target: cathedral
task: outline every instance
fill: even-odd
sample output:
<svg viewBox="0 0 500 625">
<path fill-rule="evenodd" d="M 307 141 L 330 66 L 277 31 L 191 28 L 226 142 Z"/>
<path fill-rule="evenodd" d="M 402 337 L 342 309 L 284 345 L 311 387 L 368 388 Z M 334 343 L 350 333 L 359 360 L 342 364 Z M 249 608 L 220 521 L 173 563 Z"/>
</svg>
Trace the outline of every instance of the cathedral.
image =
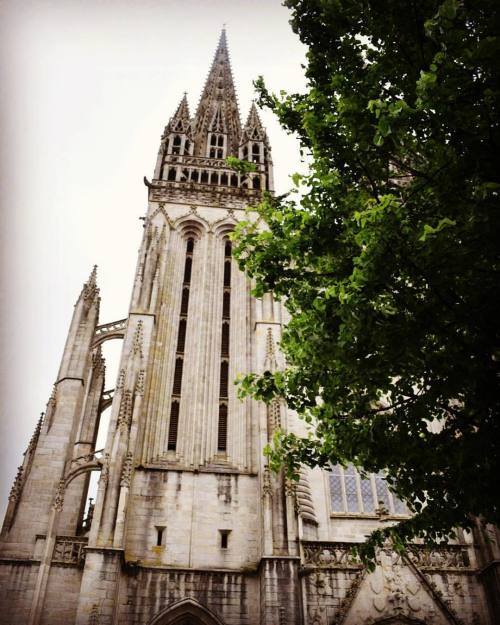
<svg viewBox="0 0 500 625">
<path fill-rule="evenodd" d="M 252 297 L 250 284 L 233 259 L 230 233 L 265 191 L 273 193 L 273 168 L 270 142 L 254 104 L 242 126 L 230 64 L 226 36 L 223 31 L 194 117 L 184 96 L 163 132 L 153 178 L 146 180 L 148 204 L 128 315 L 114 321 L 99 318 L 100 298 L 95 268 L 78 297 L 52 394 L 26 450 L 10 494 L 0 540 L 1 623 L 7 625 L 491 625 L 500 622 L 498 567 L 500 553 L 497 530 L 479 525 L 476 533 L 461 533 L 454 542 L 431 549 L 415 543 L 401 556 L 387 547 L 378 552 L 376 570 L 368 571 L 350 550 L 372 530 L 408 517 L 407 507 L 390 492 L 382 474 L 363 476 L 352 466 L 302 470 L 298 483 L 270 471 L 263 450 L 277 428 L 302 433 L 303 423 L 277 399 L 267 405 L 249 399 L 239 400 L 233 380 L 240 374 L 278 369 L 285 366 L 278 345 L 287 316 L 283 305 L 267 293 L 261 300 Z M 102 343 L 117 339 L 123 342 L 117 380 L 106 382 Z M 96 440 L 102 413 L 109 408 L 110 420 L 104 449 L 97 449 Z M 254 171 L 239 174 L 227 165 L 229 155 L 255 163 Z M 96 493 L 90 492 L 91 475 L 99 475 Z"/>
</svg>

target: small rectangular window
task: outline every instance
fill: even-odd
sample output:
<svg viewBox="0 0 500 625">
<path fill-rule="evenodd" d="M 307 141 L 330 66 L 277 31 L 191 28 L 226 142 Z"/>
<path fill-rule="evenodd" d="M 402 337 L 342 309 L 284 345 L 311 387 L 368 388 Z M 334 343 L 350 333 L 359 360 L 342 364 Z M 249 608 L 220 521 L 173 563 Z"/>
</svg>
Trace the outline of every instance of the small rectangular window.
<svg viewBox="0 0 500 625">
<path fill-rule="evenodd" d="M 164 534 L 165 526 L 155 526 L 157 531 L 157 535 L 156 544 L 157 547 L 163 546 L 164 542 Z"/>
<path fill-rule="evenodd" d="M 227 549 L 228 547 L 228 543 L 230 530 L 219 530 L 220 536 L 220 545 L 221 549 Z"/>
</svg>

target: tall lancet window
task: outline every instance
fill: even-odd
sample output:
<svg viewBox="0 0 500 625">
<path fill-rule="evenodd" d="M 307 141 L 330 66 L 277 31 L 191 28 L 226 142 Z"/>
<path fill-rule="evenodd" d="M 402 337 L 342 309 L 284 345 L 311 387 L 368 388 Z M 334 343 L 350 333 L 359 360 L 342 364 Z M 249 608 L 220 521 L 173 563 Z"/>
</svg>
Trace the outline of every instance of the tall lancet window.
<svg viewBox="0 0 500 625">
<path fill-rule="evenodd" d="M 228 402 L 229 374 L 230 340 L 230 312 L 231 290 L 231 257 L 232 245 L 229 240 L 225 240 L 224 247 L 223 295 L 222 308 L 222 327 L 221 334 L 220 367 L 219 402 L 218 411 L 218 452 L 227 452 Z"/>
<path fill-rule="evenodd" d="M 189 303 L 192 263 L 194 245 L 194 238 L 187 239 L 183 279 L 179 320 L 177 336 L 176 357 L 175 361 L 171 400 L 170 418 L 168 436 L 167 449 L 170 451 L 175 451 L 177 446 L 177 438 L 181 396 L 185 346 L 186 338 L 187 319 Z"/>
</svg>

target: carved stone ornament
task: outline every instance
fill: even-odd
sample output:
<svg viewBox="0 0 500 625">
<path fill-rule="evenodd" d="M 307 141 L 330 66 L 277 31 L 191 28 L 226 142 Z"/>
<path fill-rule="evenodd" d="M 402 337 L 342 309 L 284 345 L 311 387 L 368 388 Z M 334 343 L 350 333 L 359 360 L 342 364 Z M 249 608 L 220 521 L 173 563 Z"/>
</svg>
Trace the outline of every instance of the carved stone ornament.
<svg viewBox="0 0 500 625">
<path fill-rule="evenodd" d="M 103 484 L 107 484 L 109 477 L 109 466 L 110 458 L 109 453 L 106 453 L 103 459 L 101 472 L 99 482 L 102 482 Z"/>
<path fill-rule="evenodd" d="M 264 364 L 264 368 L 271 371 L 275 371 L 277 368 L 277 361 L 276 357 L 275 344 L 272 329 L 268 327 L 267 331 L 266 342 L 266 351 Z"/>
<path fill-rule="evenodd" d="M 42 425 L 44 421 L 45 416 L 43 412 L 42 412 L 38 421 L 34 432 L 31 438 L 27 449 L 26 454 L 32 453 L 36 448 L 41 431 Z M 55 386 L 54 388 L 51 397 L 49 400 L 49 403 L 51 400 L 55 403 Z M 54 396 L 53 401 L 52 396 Z"/>
<path fill-rule="evenodd" d="M 14 482 L 9 495 L 9 501 L 14 502 L 18 501 L 22 490 L 23 480 L 23 467 L 21 464 L 18 469 Z"/>
<path fill-rule="evenodd" d="M 268 466 L 267 465 L 264 469 L 263 474 L 262 495 L 263 497 L 268 496 L 272 496 L 272 488 L 270 470 Z"/>
<path fill-rule="evenodd" d="M 281 408 L 279 400 L 276 397 L 269 402 L 267 406 L 267 415 L 268 437 L 269 442 L 272 439 L 273 435 L 276 430 L 281 428 Z"/>
<path fill-rule="evenodd" d="M 133 462 L 133 457 L 132 452 L 128 451 L 126 455 L 123 463 L 121 477 L 120 482 L 120 486 L 129 488 L 132 474 Z"/>
<path fill-rule="evenodd" d="M 65 484 L 65 480 L 61 479 L 59 482 L 52 506 L 54 510 L 58 511 L 62 510 L 64 504 Z"/>
<path fill-rule="evenodd" d="M 347 542 L 320 542 L 316 541 L 312 542 L 303 541 L 304 560 L 304 564 L 316 567 L 337 568 L 343 569 L 360 568 L 362 566 L 358 558 L 352 552 L 352 544 Z"/>
<path fill-rule="evenodd" d="M 130 390 L 123 391 L 123 393 L 120 405 L 120 408 L 117 422 L 120 429 L 125 430 L 130 426 L 132 414 L 132 406 L 133 402 L 132 398 L 132 394 Z"/>
<path fill-rule="evenodd" d="M 297 485 L 296 481 L 289 478 L 286 478 L 285 483 L 285 494 L 295 500 L 296 499 L 297 489 Z"/>
<path fill-rule="evenodd" d="M 90 612 L 88 621 L 88 625 L 99 625 L 99 609 L 97 604 L 93 604 L 92 608 Z"/>
<path fill-rule="evenodd" d="M 138 374 L 137 380 L 136 382 L 135 391 L 136 395 L 140 395 L 140 396 L 144 395 L 145 385 L 145 370 L 140 370 Z"/>
<path fill-rule="evenodd" d="M 133 354 L 137 354 L 142 358 L 143 334 L 143 324 L 142 320 L 139 320 L 136 327 L 133 339 L 133 343 L 132 348 Z"/>
<path fill-rule="evenodd" d="M 119 373 L 116 387 L 117 389 L 121 389 L 124 387 L 125 379 L 125 369 L 121 368 Z"/>
</svg>

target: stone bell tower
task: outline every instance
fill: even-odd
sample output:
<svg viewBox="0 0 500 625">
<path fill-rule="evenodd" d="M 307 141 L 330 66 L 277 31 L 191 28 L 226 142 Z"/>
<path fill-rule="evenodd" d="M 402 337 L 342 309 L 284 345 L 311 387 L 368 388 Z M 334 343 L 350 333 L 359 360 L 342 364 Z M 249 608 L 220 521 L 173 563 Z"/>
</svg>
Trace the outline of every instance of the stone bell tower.
<svg viewBox="0 0 500 625">
<path fill-rule="evenodd" d="M 191 118 L 186 94 L 164 130 L 152 182 L 146 181 L 149 199 L 128 317 L 110 324 L 99 321 L 99 296 L 94 269 L 77 302 L 61 365 L 47 409 L 34 434 L 13 487 L 2 535 L 2 560 L 5 584 L 12 589 L 6 599 L 9 624 L 100 623 L 277 623 L 286 616 L 291 624 L 299 613 L 296 562 L 297 550 L 293 500 L 282 489 L 282 481 L 265 470 L 262 449 L 284 417 L 278 404 L 270 411 L 254 402 L 238 400 L 233 382 L 236 375 L 276 365 L 275 345 L 281 325 L 281 307 L 269 297 L 257 302 L 250 296 L 250 285 L 232 258 L 230 234 L 246 208 L 259 201 L 263 191 L 273 192 L 271 148 L 254 103 L 242 129 L 224 30 L 195 114 Z M 124 341 L 115 389 L 105 391 L 105 369 L 100 345 L 113 337 Z M 111 403 L 111 415 L 105 450 L 94 448 L 101 413 Z M 84 513 L 90 472 L 100 471 L 95 507 Z M 226 165 L 228 155 L 254 162 L 255 172 L 239 174 Z"/>
<path fill-rule="evenodd" d="M 78 297 L 53 392 L 27 449 L 12 488 L 0 539 L 1 625 L 359 625 L 492 624 L 486 609 L 499 612 L 494 593 L 499 540 L 494 527 L 478 552 L 469 536 L 430 551 L 414 544 L 403 558 L 388 547 L 381 550 L 375 571 L 367 571 L 350 550 L 373 529 L 408 517 L 408 510 L 389 490 L 382 474 L 363 476 L 352 466 L 302 471 L 297 484 L 269 471 L 263 450 L 277 428 L 301 431 L 298 419 L 276 400 L 267 405 L 237 398 L 233 381 L 237 375 L 284 367 L 277 345 L 285 318 L 283 306 L 268 294 L 258 301 L 251 296 L 249 283 L 232 258 L 230 233 L 267 191 L 273 193 L 273 170 L 270 144 L 253 103 L 243 128 L 240 119 L 224 30 L 194 117 L 184 96 L 163 133 L 153 178 L 144 180 L 148 190 L 148 204 L 128 316 L 107 324 L 99 319 L 99 293 L 95 267 Z M 115 338 L 124 341 L 117 380 L 106 382 L 101 343 Z M 227 167 L 228 155 L 253 162 L 256 170 L 242 175 Z M 111 413 L 105 448 L 95 449 L 102 414 L 108 407 Z M 94 504 L 86 508 L 92 471 L 100 475 Z"/>
</svg>

